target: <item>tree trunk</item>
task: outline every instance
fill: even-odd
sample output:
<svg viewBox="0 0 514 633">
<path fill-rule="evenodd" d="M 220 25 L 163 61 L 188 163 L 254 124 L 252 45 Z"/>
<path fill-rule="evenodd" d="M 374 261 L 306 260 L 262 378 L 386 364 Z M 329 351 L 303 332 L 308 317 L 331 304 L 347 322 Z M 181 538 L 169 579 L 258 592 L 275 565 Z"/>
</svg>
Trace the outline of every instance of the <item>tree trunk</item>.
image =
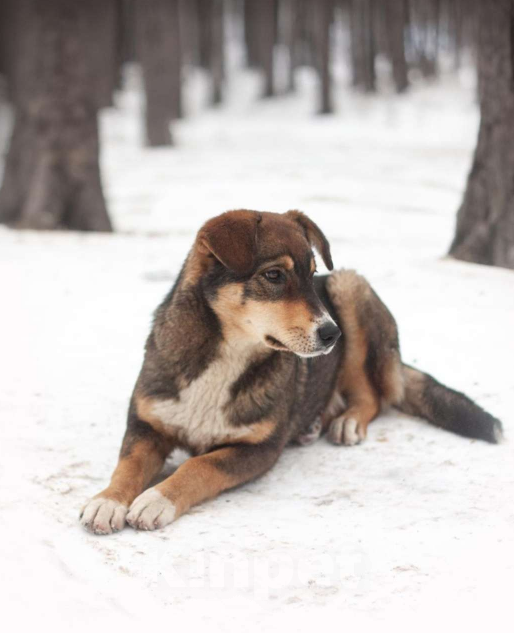
<svg viewBox="0 0 514 633">
<path fill-rule="evenodd" d="M 415 59 L 415 63 L 425 78 L 432 78 L 436 76 L 438 72 L 439 28 L 440 10 L 440 0 L 410 0 L 410 5 L 412 16 L 410 35 L 412 46 L 412 54 Z"/>
<path fill-rule="evenodd" d="M 290 14 L 292 18 L 291 31 L 288 36 L 291 42 L 289 47 L 290 53 L 290 59 L 288 83 L 288 90 L 292 92 L 295 88 L 295 71 L 302 66 L 316 66 L 314 46 L 314 37 L 312 19 L 312 11 L 315 10 L 315 3 L 310 4 L 309 0 L 292 0 L 292 10 Z"/>
<path fill-rule="evenodd" d="M 23 28 L 21 7 L 16 7 L 16 0 L 0 0 L 0 72 L 5 78 L 5 96 L 9 102 L 14 102 L 16 89 L 16 79 L 14 71 L 15 67 L 16 42 L 18 38 L 18 33 L 21 33 Z"/>
<path fill-rule="evenodd" d="M 265 79 L 263 97 L 271 97 L 275 95 L 274 63 L 274 50 L 276 41 L 277 27 L 277 0 L 259 0 L 259 11 L 257 15 L 258 23 L 259 45 L 259 54 L 260 64 L 264 72 Z"/>
<path fill-rule="evenodd" d="M 63 229 L 110 231 L 111 227 L 102 191 L 98 159 L 99 149 L 97 121 L 97 108 L 88 54 L 87 38 L 91 35 L 87 30 L 89 4 L 59 0 L 16 0 L 14 5 L 19 22 L 24 26 L 17 31 L 13 54 L 15 124 L 5 165 L 4 178 L 0 192 L 0 221 L 22 228 L 41 229 Z"/>
<path fill-rule="evenodd" d="M 136 33 L 137 47 L 143 72 L 146 100 L 145 116 L 146 128 L 146 141 L 149 146 L 164 146 L 172 144 L 170 125 L 172 120 L 180 117 L 182 113 L 181 100 L 181 56 L 179 34 L 179 0 L 138 0 L 135 5 L 136 11 Z"/>
<path fill-rule="evenodd" d="M 277 0 L 246 0 L 244 16 L 245 28 L 245 36 L 248 67 L 261 69 L 264 74 L 264 82 L 263 97 L 270 97 L 275 95 L 274 65 L 274 52 L 277 30 Z"/>
<path fill-rule="evenodd" d="M 351 42 L 352 64 L 353 79 L 352 82 L 354 86 L 362 89 L 366 92 L 374 92 L 376 79 L 375 74 L 375 48 L 373 11 L 374 5 L 374 0 L 351 0 L 350 13 Z"/>
<path fill-rule="evenodd" d="M 246 49 L 247 64 L 249 68 L 258 68 L 260 65 L 259 36 L 259 14 L 260 10 L 258 0 L 245 0 L 244 5 L 244 29 Z"/>
<path fill-rule="evenodd" d="M 211 60 L 212 92 L 211 100 L 213 104 L 219 104 L 222 100 L 222 89 L 224 74 L 224 17 L 223 0 L 213 0 L 212 5 L 212 19 Z"/>
<path fill-rule="evenodd" d="M 121 65 L 127 62 L 133 62 L 137 60 L 136 41 L 136 15 L 135 2 L 138 0 L 118 0 L 119 6 L 119 45 L 120 49 L 119 53 Z"/>
<path fill-rule="evenodd" d="M 514 269 L 514 95 L 513 88 L 514 66 L 514 0 L 496 0 L 492 3 L 481 2 L 479 12 L 479 91 L 481 119 L 477 145 L 463 201 L 458 212 L 456 234 L 449 253 L 459 259 L 485 264 L 501 266 Z"/>
<path fill-rule="evenodd" d="M 461 65 L 461 58 L 463 42 L 463 38 L 462 35 L 463 31 L 464 13 L 465 9 L 462 4 L 462 0 L 451 0 L 449 7 L 449 33 L 453 47 L 454 65 L 455 70 L 459 69 Z"/>
<path fill-rule="evenodd" d="M 244 40 L 246 59 L 246 64 L 248 68 L 255 68 L 257 64 L 256 39 L 254 33 L 254 23 L 253 19 L 254 5 L 250 0 L 244 0 L 243 10 Z"/>
<path fill-rule="evenodd" d="M 118 49 L 118 11 L 117 0 L 87 0 L 88 9 L 86 13 L 87 23 L 87 32 L 91 35 L 86 39 L 89 48 L 88 55 L 91 65 L 94 82 L 94 91 L 96 96 L 98 108 L 113 106 L 113 93 L 118 83 L 119 60 Z"/>
<path fill-rule="evenodd" d="M 201 61 L 202 66 L 210 73 L 212 82 L 211 101 L 213 105 L 219 104 L 222 99 L 222 89 L 224 74 L 224 26 L 223 21 L 224 17 L 223 4 L 223 0 L 201 0 L 199 7 L 199 21 Z"/>
<path fill-rule="evenodd" d="M 10 0 L 0 0 L 0 77 L 7 83 L 9 72 L 9 62 L 8 58 L 9 52 L 9 48 L 7 42 L 10 32 L 12 33 L 13 24 L 10 29 L 7 26 L 8 20 L 11 21 L 8 16 L 10 5 Z M 5 96 L 0 91 L 0 100 Z M 4 87 L 1 83 L 0 85 L 0 90 Z"/>
<path fill-rule="evenodd" d="M 397 92 L 402 93 L 408 88 L 408 68 L 405 53 L 405 33 L 407 25 L 408 8 L 407 4 L 407 0 L 386 0 L 382 6 L 384 19 L 386 52 L 391 64 L 393 77 Z"/>
<path fill-rule="evenodd" d="M 285 48 L 288 52 L 288 74 L 287 79 L 286 92 L 294 92 L 295 86 L 296 46 L 297 48 L 299 30 L 298 27 L 298 0 L 282 0 L 279 5 L 279 30 L 281 33 L 281 40 Z"/>
<path fill-rule="evenodd" d="M 333 16 L 333 0 L 319 0 L 312 6 L 314 13 L 313 17 L 317 67 L 320 81 L 320 97 L 319 114 L 328 114 L 333 112 L 333 104 L 330 65 L 330 32 Z"/>
</svg>

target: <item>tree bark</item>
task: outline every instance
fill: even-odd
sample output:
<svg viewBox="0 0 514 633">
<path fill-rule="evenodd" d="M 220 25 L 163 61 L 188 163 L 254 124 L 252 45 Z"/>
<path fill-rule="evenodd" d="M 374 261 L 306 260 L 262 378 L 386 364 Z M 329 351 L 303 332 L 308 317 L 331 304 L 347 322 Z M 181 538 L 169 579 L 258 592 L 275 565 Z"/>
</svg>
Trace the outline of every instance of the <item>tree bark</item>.
<svg viewBox="0 0 514 633">
<path fill-rule="evenodd" d="M 319 77 L 320 89 L 319 114 L 329 114 L 333 112 L 333 102 L 330 63 L 331 59 L 330 33 L 333 16 L 333 0 L 319 0 L 313 6 L 314 14 L 313 18 L 315 43 L 318 73 Z"/>
<path fill-rule="evenodd" d="M 146 130 L 146 141 L 149 146 L 166 146 L 172 144 L 170 124 L 172 120 L 180 117 L 182 113 L 181 98 L 181 53 L 179 35 L 179 0 L 138 0 L 135 5 L 136 11 L 136 43 L 143 72 L 146 100 L 145 116 Z"/>
<path fill-rule="evenodd" d="M 374 5 L 374 0 L 351 0 L 350 11 L 351 45 L 353 82 L 354 87 L 360 88 L 366 92 L 374 92 L 376 87 L 375 64 L 375 46 L 373 13 Z"/>
<path fill-rule="evenodd" d="M 288 69 L 287 84 L 285 90 L 287 92 L 294 92 L 295 88 L 296 50 L 299 32 L 298 25 L 298 0 L 282 0 L 279 5 L 279 30 L 281 34 L 281 41 L 288 52 Z"/>
<path fill-rule="evenodd" d="M 270 97 L 275 95 L 274 61 L 274 50 L 277 33 L 277 0 L 246 0 L 244 16 L 245 28 L 245 36 L 247 55 L 247 62 L 249 67 L 262 69 L 264 76 L 264 82 L 263 97 Z"/>
<path fill-rule="evenodd" d="M 440 11 L 440 0 L 410 0 L 410 8 L 412 16 L 410 33 L 410 37 L 412 44 L 412 53 L 415 60 L 414 64 L 418 67 L 424 77 L 428 78 L 432 78 L 436 76 L 438 72 L 439 25 Z"/>
<path fill-rule="evenodd" d="M 120 65 L 129 62 L 133 62 L 137 60 L 136 41 L 136 15 L 135 2 L 139 0 L 118 0 L 119 6 L 119 47 Z"/>
<path fill-rule="evenodd" d="M 214 105 L 222 102 L 222 90 L 224 75 L 224 15 L 223 0 L 213 0 L 212 9 L 211 67 L 212 89 L 211 101 Z"/>
<path fill-rule="evenodd" d="M 210 73 L 212 85 L 211 96 L 210 102 L 214 105 L 219 104 L 222 99 L 222 90 L 224 74 L 224 21 L 223 0 L 201 0 L 199 6 L 200 46 L 202 66 Z"/>
<path fill-rule="evenodd" d="M 6 81 L 9 73 L 8 52 L 7 40 L 9 35 L 9 30 L 7 27 L 8 14 L 9 8 L 7 0 L 0 0 L 0 76 Z M 0 99 L 4 96 L 0 93 Z"/>
<path fill-rule="evenodd" d="M 453 47 L 454 65 L 455 70 L 459 69 L 461 65 L 461 58 L 463 42 L 463 30 L 464 14 L 465 8 L 462 3 L 462 0 L 451 0 L 448 8 L 449 12 L 449 33 Z"/>
<path fill-rule="evenodd" d="M 513 88 L 514 66 L 514 0 L 496 0 L 492 3 L 481 2 L 479 12 L 479 91 L 481 118 L 478 140 L 463 202 L 458 212 L 455 238 L 450 249 L 450 254 L 459 259 L 485 264 L 501 266 L 514 269 L 514 93 Z"/>
<path fill-rule="evenodd" d="M 405 33 L 407 25 L 408 9 L 407 0 L 387 0 L 382 4 L 383 18 L 383 22 L 385 29 L 385 37 L 386 53 L 389 58 L 391 64 L 393 77 L 397 92 L 402 93 L 407 89 L 409 84 L 408 77 L 408 67 L 405 54 Z"/>
<path fill-rule="evenodd" d="M 87 57 L 90 61 L 94 83 L 94 87 L 98 108 L 113 106 L 113 94 L 118 82 L 119 65 L 120 61 L 118 51 L 118 11 L 117 0 L 87 0 L 88 8 L 86 15 L 87 23 L 86 28 L 89 35 L 87 42 L 89 48 Z"/>
<path fill-rule="evenodd" d="M 18 22 L 24 26 L 17 31 L 13 54 L 15 123 L 5 166 L 3 183 L 0 192 L 0 221 L 20 228 L 43 229 L 63 229 L 110 231 L 111 227 L 102 191 L 99 166 L 99 146 L 97 120 L 97 107 L 88 51 L 87 38 L 91 35 L 87 29 L 89 4 L 57 0 L 16 0 L 14 4 Z"/>
<path fill-rule="evenodd" d="M 258 68 L 260 64 L 259 37 L 259 5 L 258 0 L 245 0 L 244 5 L 244 29 L 246 49 L 247 64 L 249 68 Z"/>
<path fill-rule="evenodd" d="M 263 96 L 268 97 L 275 96 L 274 52 L 277 30 L 277 7 L 276 0 L 259 0 L 258 24 L 259 42 L 259 57 L 261 66 L 264 72 L 264 87 Z"/>
<path fill-rule="evenodd" d="M 15 67 L 15 44 L 18 38 L 18 34 L 23 28 L 23 24 L 20 23 L 22 11 L 16 5 L 16 0 L 0 0 L 0 73 L 5 77 L 5 95 L 10 102 L 15 102 L 16 83 L 16 79 L 14 71 Z"/>
</svg>

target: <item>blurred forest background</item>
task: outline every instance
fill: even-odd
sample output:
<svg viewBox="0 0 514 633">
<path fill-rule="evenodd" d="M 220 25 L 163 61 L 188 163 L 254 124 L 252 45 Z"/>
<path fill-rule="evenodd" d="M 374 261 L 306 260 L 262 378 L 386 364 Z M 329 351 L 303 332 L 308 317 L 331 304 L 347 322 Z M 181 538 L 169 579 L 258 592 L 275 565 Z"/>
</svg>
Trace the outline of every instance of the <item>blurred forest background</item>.
<svg viewBox="0 0 514 633">
<path fill-rule="evenodd" d="M 435 80 L 443 63 L 457 71 L 463 62 L 477 65 L 481 120 L 479 139 L 465 195 L 460 209 L 451 253 L 462 259 L 514 268 L 514 125 L 513 68 L 514 0 L 89 0 L 85 2 L 66 0 L 0 0 L 0 98 L 13 106 L 14 122 L 0 190 L 0 222 L 16 228 L 112 231 L 112 226 L 102 189 L 99 158 L 98 110 L 112 106 L 114 93 L 123 88 L 123 71 L 127 64 L 137 63 L 142 71 L 145 95 L 145 143 L 152 147 L 173 145 L 173 122 L 189 115 L 183 101 L 183 85 L 189 73 L 199 68 L 209 76 L 211 107 L 223 103 L 225 88 L 231 77 L 226 64 L 227 50 L 234 38 L 243 43 L 245 65 L 262 74 L 262 99 L 295 92 L 297 69 L 307 66 L 315 70 L 318 79 L 317 102 L 312 104 L 312 115 L 330 115 L 334 110 L 334 67 L 336 55 L 345 55 L 354 89 L 365 93 L 408 92 L 412 77 Z"/>
</svg>

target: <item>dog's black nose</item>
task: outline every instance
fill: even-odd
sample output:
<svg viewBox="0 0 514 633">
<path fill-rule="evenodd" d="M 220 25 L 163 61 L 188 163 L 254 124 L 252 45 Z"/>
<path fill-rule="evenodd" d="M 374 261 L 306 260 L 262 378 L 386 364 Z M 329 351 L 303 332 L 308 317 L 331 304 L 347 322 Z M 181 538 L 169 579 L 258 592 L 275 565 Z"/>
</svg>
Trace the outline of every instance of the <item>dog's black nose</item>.
<svg viewBox="0 0 514 633">
<path fill-rule="evenodd" d="M 323 346 L 328 347 L 332 346 L 337 340 L 340 337 L 341 333 L 340 329 L 333 322 L 328 322 L 321 326 L 317 331 L 318 337 L 323 345 Z"/>
</svg>

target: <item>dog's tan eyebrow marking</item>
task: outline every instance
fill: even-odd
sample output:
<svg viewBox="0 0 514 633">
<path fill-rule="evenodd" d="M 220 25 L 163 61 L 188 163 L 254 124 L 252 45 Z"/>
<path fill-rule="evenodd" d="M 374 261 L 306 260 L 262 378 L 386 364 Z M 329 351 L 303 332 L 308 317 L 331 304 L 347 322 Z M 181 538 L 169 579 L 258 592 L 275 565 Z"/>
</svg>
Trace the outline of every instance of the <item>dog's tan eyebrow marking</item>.
<svg viewBox="0 0 514 633">
<path fill-rule="evenodd" d="M 310 269 L 311 273 L 315 273 L 316 271 L 316 262 L 314 257 L 313 257 L 310 262 Z"/>
<path fill-rule="evenodd" d="M 294 267 L 294 260 L 289 255 L 285 255 L 275 259 L 271 259 L 263 264 L 262 268 L 266 268 L 271 267 L 275 265 L 284 267 L 287 270 L 292 270 Z"/>
</svg>

